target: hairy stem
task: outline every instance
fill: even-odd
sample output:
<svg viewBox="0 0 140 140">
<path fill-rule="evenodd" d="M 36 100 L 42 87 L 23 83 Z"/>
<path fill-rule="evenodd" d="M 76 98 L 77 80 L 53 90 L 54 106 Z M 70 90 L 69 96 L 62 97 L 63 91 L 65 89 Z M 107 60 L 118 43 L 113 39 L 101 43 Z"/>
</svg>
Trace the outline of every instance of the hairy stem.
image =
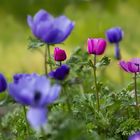
<svg viewBox="0 0 140 140">
<path fill-rule="evenodd" d="M 51 45 L 47 44 L 48 53 L 48 57 L 50 69 L 52 72 L 52 68 L 51 57 L 50 50 L 50 46 Z"/>
<path fill-rule="evenodd" d="M 94 81 L 96 92 L 97 105 L 97 109 L 99 113 L 100 107 L 99 94 L 98 90 L 97 81 L 96 68 L 96 55 L 94 55 L 94 63 L 93 67 L 94 77 Z"/>
<path fill-rule="evenodd" d="M 139 107 L 137 93 L 137 73 L 135 73 L 134 76 L 134 87 L 135 95 L 136 107 L 136 111 L 139 117 Z"/>
<path fill-rule="evenodd" d="M 121 60 L 121 55 L 119 45 L 119 43 L 115 43 L 115 57 L 117 60 Z"/>
<path fill-rule="evenodd" d="M 44 59 L 44 63 L 45 75 L 49 74 L 48 73 L 48 69 L 47 58 L 47 46 L 45 46 L 45 52 Z"/>
<path fill-rule="evenodd" d="M 26 115 L 26 108 L 27 107 L 23 106 L 24 115 L 26 123 L 26 133 L 28 137 L 30 133 L 29 129 L 30 130 L 28 122 Z"/>
</svg>

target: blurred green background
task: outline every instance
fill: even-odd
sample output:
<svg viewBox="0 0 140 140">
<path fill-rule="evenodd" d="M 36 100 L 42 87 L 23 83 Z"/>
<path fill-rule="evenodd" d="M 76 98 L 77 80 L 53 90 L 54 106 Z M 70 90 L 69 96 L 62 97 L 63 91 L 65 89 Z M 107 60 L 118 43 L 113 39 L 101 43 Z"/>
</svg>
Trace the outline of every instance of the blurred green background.
<svg viewBox="0 0 140 140">
<path fill-rule="evenodd" d="M 0 0 L 0 55 L 0 71 L 4 73 L 7 77 L 11 77 L 11 73 L 12 74 L 19 72 L 34 72 L 43 73 L 43 57 L 36 51 L 32 52 L 27 49 L 28 43 L 28 37 L 33 35 L 32 34 L 26 22 L 26 18 L 28 14 L 33 15 L 40 9 L 44 9 L 56 16 L 63 14 L 67 16 L 76 23 L 73 32 L 61 47 L 66 49 L 67 53 L 70 55 L 71 52 L 75 47 L 80 46 L 86 49 L 86 41 L 88 37 L 105 37 L 105 32 L 108 28 L 116 26 L 120 26 L 124 31 L 124 38 L 120 45 L 121 45 L 121 51 L 123 59 L 129 59 L 132 57 L 140 57 L 140 0 L 16 0 L 12 1 L 6 0 Z M 113 45 L 108 44 L 108 47 L 105 54 L 112 58 L 113 58 L 109 68 L 107 68 L 107 76 L 113 81 L 119 81 L 119 73 L 120 73 L 117 61 L 115 61 L 113 57 L 114 51 Z M 128 74 L 124 73 L 126 78 Z M 113 76 L 109 73 L 112 72 Z"/>
</svg>

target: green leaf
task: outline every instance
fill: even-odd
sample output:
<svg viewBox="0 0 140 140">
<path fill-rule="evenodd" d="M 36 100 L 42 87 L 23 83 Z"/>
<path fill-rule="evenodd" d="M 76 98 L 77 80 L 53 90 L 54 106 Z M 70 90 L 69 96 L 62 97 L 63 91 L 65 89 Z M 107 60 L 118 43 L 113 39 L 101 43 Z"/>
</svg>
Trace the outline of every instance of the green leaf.
<svg viewBox="0 0 140 140">
<path fill-rule="evenodd" d="M 43 41 L 42 43 L 42 41 L 35 38 L 29 37 L 29 42 L 28 47 L 29 49 L 33 48 L 37 48 L 41 47 L 45 45 Z"/>
<path fill-rule="evenodd" d="M 100 67 L 109 65 L 111 60 L 111 59 L 106 56 L 104 56 L 96 65 L 96 67 Z"/>
</svg>

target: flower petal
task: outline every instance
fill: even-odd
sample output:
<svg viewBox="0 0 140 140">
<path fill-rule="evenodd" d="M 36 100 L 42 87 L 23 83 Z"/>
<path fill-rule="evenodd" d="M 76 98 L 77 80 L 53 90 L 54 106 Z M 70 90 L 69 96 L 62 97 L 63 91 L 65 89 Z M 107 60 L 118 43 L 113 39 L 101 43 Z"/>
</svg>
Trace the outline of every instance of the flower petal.
<svg viewBox="0 0 140 140">
<path fill-rule="evenodd" d="M 56 85 L 52 85 L 54 86 L 52 87 L 49 95 L 47 99 L 47 103 L 49 104 L 54 102 L 58 97 L 61 89 L 61 86 L 57 84 L 54 84 Z"/>
<path fill-rule="evenodd" d="M 48 21 L 54 18 L 49 14 L 49 13 L 42 9 L 40 10 L 38 11 L 40 12 L 37 12 L 33 19 L 35 25 L 36 25 L 43 21 L 47 21 L 50 22 Z"/>
<path fill-rule="evenodd" d="M 44 127 L 47 122 L 47 110 L 44 108 L 30 108 L 27 113 L 27 119 L 29 122 L 32 128 L 37 129 L 35 130 L 39 130 L 43 127 Z"/>
<path fill-rule="evenodd" d="M 125 61 L 120 61 L 119 64 L 123 70 L 126 70 L 124 71 L 129 72 L 127 64 Z"/>
</svg>

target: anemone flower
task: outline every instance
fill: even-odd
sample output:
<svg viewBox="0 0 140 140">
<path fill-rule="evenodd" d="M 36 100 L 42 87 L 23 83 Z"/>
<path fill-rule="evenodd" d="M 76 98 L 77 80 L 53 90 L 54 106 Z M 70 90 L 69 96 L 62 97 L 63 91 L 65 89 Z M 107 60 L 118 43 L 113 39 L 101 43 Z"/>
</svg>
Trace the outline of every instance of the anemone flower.
<svg viewBox="0 0 140 140">
<path fill-rule="evenodd" d="M 100 55 L 102 55 L 104 52 L 106 48 L 106 41 L 104 39 L 100 38 L 88 38 L 87 45 L 88 43 L 87 48 L 87 50 L 89 54 Z"/>
<path fill-rule="evenodd" d="M 58 98 L 61 87 L 57 84 L 51 85 L 50 81 L 45 77 L 47 76 L 40 76 L 36 74 L 19 74 L 14 76 L 14 80 L 12 84 L 11 82 L 8 87 L 9 94 L 19 103 L 23 105 L 28 105 L 29 107 L 29 109 L 27 113 L 27 118 L 32 128 L 37 129 L 37 130 L 43 127 L 47 121 L 46 117 L 47 113 L 47 111 L 45 107 L 49 104 L 52 103 Z"/>
<path fill-rule="evenodd" d="M 106 31 L 106 38 L 107 38 L 109 42 L 115 44 L 115 58 L 118 60 L 122 59 L 121 58 L 120 50 L 119 46 L 119 42 L 123 39 L 124 33 L 120 27 L 113 27 L 115 28 L 111 28 Z"/>
<path fill-rule="evenodd" d="M 123 70 L 129 73 L 134 73 L 134 84 L 135 98 L 135 102 L 136 108 L 137 116 L 139 116 L 139 106 L 137 92 L 137 73 L 139 73 L 140 71 L 140 58 L 135 58 L 131 59 L 131 60 L 127 62 L 123 61 L 123 60 L 119 62 L 120 65 Z"/>
<path fill-rule="evenodd" d="M 69 73 L 69 67 L 66 65 L 64 64 L 62 65 L 58 68 L 56 70 L 52 71 L 47 75 L 50 75 L 48 76 L 57 80 L 64 80 L 67 76 Z"/>
<path fill-rule="evenodd" d="M 100 108 L 99 93 L 97 85 L 97 81 L 96 70 L 96 56 L 98 55 L 102 55 L 104 52 L 106 48 L 106 46 L 107 44 L 105 39 L 99 38 L 88 38 L 87 45 L 87 50 L 89 54 L 94 54 L 94 59 L 93 63 L 94 63 L 92 67 L 94 72 L 94 76 L 95 80 L 94 78 L 96 92 L 97 104 L 97 109 L 99 112 Z"/>
<path fill-rule="evenodd" d="M 34 17 L 30 16 L 30 14 L 27 18 L 27 21 L 30 28 L 35 37 L 36 37 L 44 42 L 48 44 L 57 44 L 62 42 L 69 36 L 71 32 L 74 27 L 74 22 L 73 22 L 67 18 L 67 17 L 63 15 L 55 18 L 50 14 L 46 11 L 42 9 L 36 13 Z"/>
</svg>

